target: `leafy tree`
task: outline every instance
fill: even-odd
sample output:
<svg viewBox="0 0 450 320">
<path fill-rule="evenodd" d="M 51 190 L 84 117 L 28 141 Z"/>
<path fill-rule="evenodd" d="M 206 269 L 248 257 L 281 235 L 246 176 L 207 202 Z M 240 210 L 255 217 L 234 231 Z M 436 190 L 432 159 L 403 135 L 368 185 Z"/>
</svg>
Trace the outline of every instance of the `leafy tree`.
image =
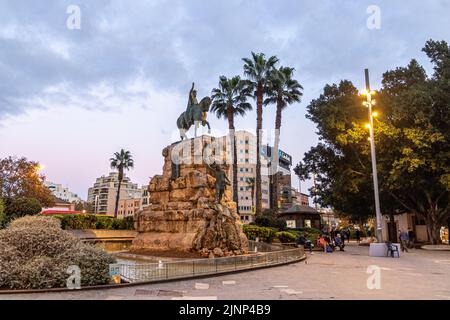
<svg viewBox="0 0 450 320">
<path fill-rule="evenodd" d="M 427 77 L 425 70 L 413 59 L 408 66 L 386 72 L 383 76 L 382 87 L 378 95 L 378 111 L 382 114 L 374 124 L 374 131 L 377 149 L 377 163 L 382 211 L 391 215 L 404 212 L 411 212 L 425 219 L 431 243 L 439 243 L 439 229 L 450 217 L 449 197 L 450 183 L 450 128 L 450 51 L 447 43 L 429 40 L 423 50 L 435 65 L 435 72 L 431 78 Z M 362 106 L 355 87 L 349 81 L 343 81 L 338 85 L 326 86 L 322 95 L 308 106 L 308 117 L 317 124 L 320 142 L 307 153 L 298 168 L 301 178 L 308 178 L 312 172 L 317 172 L 318 188 L 312 192 L 316 192 L 322 205 L 330 206 L 353 217 L 366 217 L 372 214 L 373 195 L 368 134 L 364 124 L 367 118 L 366 111 Z"/>
<path fill-rule="evenodd" d="M 6 211 L 5 209 L 7 223 L 8 222 L 14 219 L 26 216 L 31 216 L 39 214 L 42 210 L 42 206 L 38 199 L 32 198 L 21 197 L 14 199 L 7 199 L 6 204 Z"/>
<path fill-rule="evenodd" d="M 53 197 L 49 189 L 43 184 L 44 176 L 39 174 L 39 162 L 29 161 L 25 158 L 21 158 L 7 157 L 9 158 L 0 159 L 0 197 L 4 199 L 13 199 L 22 197 L 33 198 L 37 199 L 43 207 L 51 207 L 54 203 Z"/>
<path fill-rule="evenodd" d="M 79 201 L 75 203 L 75 210 L 78 211 L 84 211 L 87 213 L 94 213 L 94 209 L 93 204 L 88 202 L 83 201 Z"/>
<path fill-rule="evenodd" d="M 267 91 L 267 97 L 264 101 L 264 105 L 276 104 L 275 131 L 274 152 L 278 154 L 280 139 L 280 132 L 282 121 L 282 111 L 289 105 L 301 101 L 303 87 L 299 83 L 297 80 L 293 79 L 294 68 L 285 67 L 281 67 L 272 72 L 268 80 Z M 272 172 L 270 176 L 271 182 L 271 186 L 277 186 L 278 184 L 276 172 Z M 277 205 L 278 199 L 274 197 L 271 197 L 273 202 L 271 207 L 276 209 Z M 272 168 L 278 168 L 278 161 L 274 161 L 272 157 Z M 275 155 L 275 159 L 278 159 L 278 155 Z"/>
<path fill-rule="evenodd" d="M 233 148 L 232 152 L 233 162 L 233 201 L 238 203 L 238 190 L 237 167 L 237 148 L 236 144 L 234 120 L 235 116 L 244 116 L 246 112 L 251 110 L 252 108 L 251 104 L 247 102 L 247 98 L 250 96 L 250 92 L 244 81 L 238 76 L 236 76 L 230 79 L 224 76 L 220 76 L 219 87 L 212 90 L 212 104 L 211 111 L 216 113 L 218 118 L 222 117 L 228 121 L 230 136 Z"/>
<path fill-rule="evenodd" d="M 279 60 L 276 56 L 271 56 L 268 60 L 263 53 L 256 53 L 252 52 L 251 58 L 244 58 L 244 75 L 248 78 L 249 84 L 254 90 L 253 96 L 256 100 L 257 112 L 257 123 L 256 128 L 257 144 L 257 148 L 256 152 L 257 156 L 256 171 L 256 213 L 261 214 L 262 202 L 261 175 L 261 155 L 260 136 L 262 129 L 262 122 L 264 94 L 267 92 L 267 83 L 270 76 Z"/>
<path fill-rule="evenodd" d="M 255 223 L 257 225 L 263 227 L 268 227 L 275 228 L 281 230 L 286 230 L 287 226 L 285 220 L 276 216 L 275 212 L 271 210 L 266 209 L 262 214 L 256 216 Z"/>
<path fill-rule="evenodd" d="M 110 158 L 110 165 L 112 169 L 117 169 L 119 174 L 118 175 L 118 186 L 116 198 L 115 207 L 114 217 L 117 218 L 118 214 L 118 208 L 120 196 L 121 186 L 123 180 L 124 174 L 124 170 L 128 170 L 134 167 L 134 161 L 130 152 L 123 149 L 121 151 L 115 153 L 113 158 Z"/>
</svg>

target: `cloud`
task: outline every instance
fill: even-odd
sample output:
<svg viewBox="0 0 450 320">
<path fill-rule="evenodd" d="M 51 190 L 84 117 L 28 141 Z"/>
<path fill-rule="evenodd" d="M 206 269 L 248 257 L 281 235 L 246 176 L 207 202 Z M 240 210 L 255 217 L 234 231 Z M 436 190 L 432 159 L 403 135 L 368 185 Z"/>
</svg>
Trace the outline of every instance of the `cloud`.
<svg viewBox="0 0 450 320">
<path fill-rule="evenodd" d="M 159 120 L 149 123 L 155 131 L 155 135 L 166 143 L 171 135 L 175 120 L 186 104 L 186 96 L 192 82 L 196 82 L 200 96 L 209 95 L 221 75 L 231 76 L 242 73 L 242 57 L 249 56 L 251 51 L 279 56 L 283 65 L 296 67 L 296 76 L 305 89 L 302 104 L 293 105 L 284 112 L 282 146 L 294 156 L 294 161 L 300 160 L 303 153 L 315 142 L 314 125 L 305 119 L 305 105 L 319 95 L 324 85 L 348 78 L 360 87 L 363 82 L 363 68 L 370 68 L 374 87 L 379 86 L 382 72 L 406 64 L 413 57 L 429 68 L 429 63 L 420 50 L 428 38 L 450 40 L 450 30 L 447 26 L 449 3 L 443 0 L 430 2 L 390 0 L 337 1 L 257 0 L 206 1 L 202 0 L 144 1 L 108 0 L 63 0 L 37 1 L 17 0 L 0 2 L 0 129 L 4 128 L 3 137 L 13 137 L 8 133 L 21 117 L 29 123 L 26 132 L 40 131 L 38 120 L 33 124 L 28 115 L 39 115 L 41 123 L 51 123 L 42 115 L 60 112 L 72 117 L 67 129 L 76 135 L 76 124 L 83 123 L 88 118 L 100 122 L 119 124 L 117 114 L 135 112 L 143 117 L 144 113 Z M 367 8 L 371 4 L 380 5 L 382 22 L 380 30 L 370 30 L 366 28 Z M 77 4 L 81 9 L 81 30 L 70 30 L 66 28 L 67 6 Z M 252 128 L 256 125 L 253 112 L 248 117 L 236 120 L 239 128 Z M 270 129 L 274 121 L 271 107 L 265 109 L 264 118 L 265 127 Z M 11 150 L 26 152 L 28 146 L 24 140 Z M 222 121 L 211 119 L 214 128 L 225 128 L 226 124 Z M 123 123 L 123 130 L 131 131 L 136 128 L 131 121 Z M 95 126 L 86 126 L 92 136 L 97 136 Z M 73 147 L 83 149 L 82 141 L 73 141 Z M 1 149 L 10 144 L 1 140 Z M 70 113 L 74 109 L 84 111 Z"/>
</svg>

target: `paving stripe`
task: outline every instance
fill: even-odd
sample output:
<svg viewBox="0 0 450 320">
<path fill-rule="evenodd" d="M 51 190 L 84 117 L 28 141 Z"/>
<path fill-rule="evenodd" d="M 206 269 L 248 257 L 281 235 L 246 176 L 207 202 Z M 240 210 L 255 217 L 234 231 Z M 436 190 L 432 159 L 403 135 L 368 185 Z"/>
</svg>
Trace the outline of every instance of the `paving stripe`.
<svg viewBox="0 0 450 320">
<path fill-rule="evenodd" d="M 173 297 L 172 300 L 218 300 L 217 297 L 217 296 L 186 296 L 182 297 Z"/>
<path fill-rule="evenodd" d="M 236 281 L 222 281 L 222 284 L 225 285 L 235 285 L 236 283 Z"/>
<path fill-rule="evenodd" d="M 209 288 L 209 284 L 205 283 L 195 283 L 195 289 L 198 290 L 208 290 Z"/>
<path fill-rule="evenodd" d="M 291 289 L 283 289 L 281 290 L 280 291 L 280 292 L 285 293 L 289 295 L 294 295 L 303 294 L 303 292 L 302 291 L 298 291 Z"/>
</svg>

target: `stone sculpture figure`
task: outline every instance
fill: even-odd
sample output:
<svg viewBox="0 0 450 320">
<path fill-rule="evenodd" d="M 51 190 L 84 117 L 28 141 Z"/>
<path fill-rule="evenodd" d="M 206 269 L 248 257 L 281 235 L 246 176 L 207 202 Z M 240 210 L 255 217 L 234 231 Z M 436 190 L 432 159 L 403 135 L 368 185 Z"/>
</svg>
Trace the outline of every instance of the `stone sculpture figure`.
<svg viewBox="0 0 450 320">
<path fill-rule="evenodd" d="M 215 188 L 215 200 L 217 204 L 220 204 L 227 185 L 231 185 L 231 183 L 222 167 L 218 164 L 214 163 L 212 165 L 206 164 L 209 169 L 213 172 L 215 179 L 216 177 Z"/>
<path fill-rule="evenodd" d="M 198 104 L 197 96 L 197 92 L 195 89 L 195 83 L 193 83 L 192 87 L 189 93 L 189 97 L 187 106 L 186 111 L 181 114 L 177 120 L 177 126 L 180 132 L 180 136 L 181 140 L 188 139 L 186 135 L 186 131 L 188 131 L 192 125 L 195 125 L 195 137 L 197 137 L 197 130 L 199 127 L 200 123 L 204 126 L 208 126 L 208 134 L 211 130 L 209 122 L 207 120 L 207 113 L 209 109 L 212 102 L 210 97 L 205 97 Z"/>
</svg>

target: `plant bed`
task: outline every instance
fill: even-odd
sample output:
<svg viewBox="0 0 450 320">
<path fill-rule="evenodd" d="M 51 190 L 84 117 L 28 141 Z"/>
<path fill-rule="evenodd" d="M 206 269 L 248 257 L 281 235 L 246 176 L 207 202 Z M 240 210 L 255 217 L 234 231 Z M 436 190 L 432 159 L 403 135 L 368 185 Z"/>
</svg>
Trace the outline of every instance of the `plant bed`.
<svg viewBox="0 0 450 320">
<path fill-rule="evenodd" d="M 115 259 L 104 251 L 91 245 L 84 243 L 69 233 L 61 229 L 59 220 L 51 217 L 35 216 L 29 216 L 12 221 L 8 228 L 0 231 L 0 287 L 11 289 L 38 289 L 61 288 L 65 287 L 69 276 L 68 270 L 71 265 L 79 268 L 81 272 L 81 286 L 89 286 L 106 284 L 110 283 L 109 265 L 115 263 Z"/>
</svg>

